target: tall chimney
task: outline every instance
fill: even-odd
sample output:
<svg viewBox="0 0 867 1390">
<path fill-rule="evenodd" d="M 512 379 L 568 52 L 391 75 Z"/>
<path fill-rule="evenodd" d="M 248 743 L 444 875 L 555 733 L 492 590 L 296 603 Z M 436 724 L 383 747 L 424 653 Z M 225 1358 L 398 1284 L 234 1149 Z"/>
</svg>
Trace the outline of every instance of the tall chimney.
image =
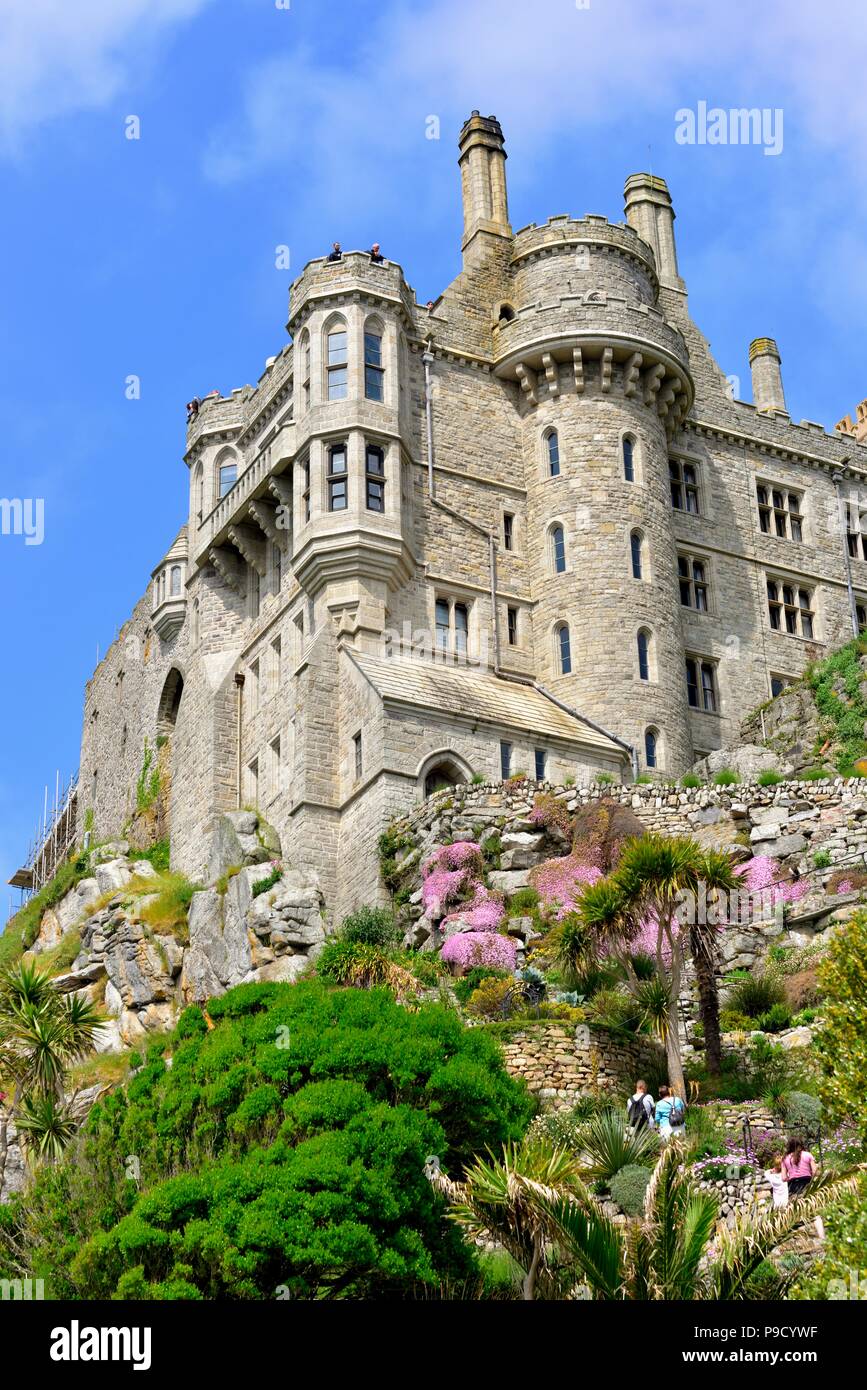
<svg viewBox="0 0 867 1390">
<path fill-rule="evenodd" d="M 686 287 L 678 272 L 674 227 L 675 215 L 670 194 L 665 179 L 646 173 L 639 173 L 629 177 L 624 187 L 626 221 L 654 251 L 660 285 L 681 290 Z"/>
<path fill-rule="evenodd" d="M 482 117 L 474 110 L 462 129 L 459 139 L 464 224 L 463 247 L 464 251 L 479 232 L 508 237 L 512 235 L 508 212 L 505 167 L 506 154 L 501 126 L 495 117 Z"/>
<path fill-rule="evenodd" d="M 775 340 L 768 338 L 757 338 L 750 343 L 749 353 L 752 381 L 753 404 L 757 410 L 768 413 L 777 412 L 787 413 L 782 380 L 780 354 Z"/>
</svg>

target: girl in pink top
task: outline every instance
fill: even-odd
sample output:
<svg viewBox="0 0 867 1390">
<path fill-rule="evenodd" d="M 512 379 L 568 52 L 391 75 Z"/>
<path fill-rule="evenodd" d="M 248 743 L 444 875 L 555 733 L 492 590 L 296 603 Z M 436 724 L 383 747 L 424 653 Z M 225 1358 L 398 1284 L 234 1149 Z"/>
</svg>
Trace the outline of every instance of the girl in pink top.
<svg viewBox="0 0 867 1390">
<path fill-rule="evenodd" d="M 788 1183 L 788 1194 L 791 1199 L 804 1191 L 810 1181 L 816 1174 L 816 1164 L 813 1155 L 803 1147 L 803 1143 L 797 1139 L 791 1139 L 788 1143 L 782 1162 L 783 1174 Z"/>
</svg>

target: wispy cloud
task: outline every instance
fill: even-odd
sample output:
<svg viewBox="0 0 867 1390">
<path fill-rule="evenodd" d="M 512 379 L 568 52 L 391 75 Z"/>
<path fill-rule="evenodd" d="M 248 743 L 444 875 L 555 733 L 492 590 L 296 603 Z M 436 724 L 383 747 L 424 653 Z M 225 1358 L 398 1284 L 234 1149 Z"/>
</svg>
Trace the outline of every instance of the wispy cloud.
<svg viewBox="0 0 867 1390">
<path fill-rule="evenodd" d="M 133 67 L 148 60 L 158 42 L 179 24 L 194 18 L 211 0 L 73 0 L 2 0 L 0 7 L 0 153 L 15 154 L 32 131 L 56 118 L 103 106 L 119 92 Z"/>
</svg>

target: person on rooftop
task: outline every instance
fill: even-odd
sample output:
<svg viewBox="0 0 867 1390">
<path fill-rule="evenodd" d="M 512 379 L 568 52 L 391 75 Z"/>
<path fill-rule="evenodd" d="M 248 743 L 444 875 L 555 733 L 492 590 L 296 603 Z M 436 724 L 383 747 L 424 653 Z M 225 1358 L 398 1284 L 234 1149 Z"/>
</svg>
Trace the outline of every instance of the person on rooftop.
<svg viewBox="0 0 867 1390">
<path fill-rule="evenodd" d="M 374 243 L 369 252 L 370 260 L 375 263 L 382 263 L 384 260 L 384 256 L 382 255 L 379 243 Z"/>
<path fill-rule="evenodd" d="M 340 261 L 342 258 L 342 250 L 339 242 L 335 241 L 333 244 L 333 248 L 327 257 L 327 261 L 332 262 Z"/>
</svg>

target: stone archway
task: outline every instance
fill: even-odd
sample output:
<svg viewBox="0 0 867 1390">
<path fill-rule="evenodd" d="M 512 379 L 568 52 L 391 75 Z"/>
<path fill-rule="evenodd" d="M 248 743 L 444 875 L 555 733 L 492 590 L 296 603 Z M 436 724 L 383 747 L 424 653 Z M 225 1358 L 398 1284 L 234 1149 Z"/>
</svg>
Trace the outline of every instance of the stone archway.
<svg viewBox="0 0 867 1390">
<path fill-rule="evenodd" d="M 464 760 L 449 750 L 442 750 L 426 758 L 418 771 L 419 790 L 425 799 L 439 791 L 467 782 L 473 773 Z"/>
<path fill-rule="evenodd" d="M 180 709 L 184 686 L 183 676 L 177 668 L 173 667 L 169 672 L 164 683 L 157 714 L 157 735 L 170 736 L 176 725 Z"/>
</svg>

